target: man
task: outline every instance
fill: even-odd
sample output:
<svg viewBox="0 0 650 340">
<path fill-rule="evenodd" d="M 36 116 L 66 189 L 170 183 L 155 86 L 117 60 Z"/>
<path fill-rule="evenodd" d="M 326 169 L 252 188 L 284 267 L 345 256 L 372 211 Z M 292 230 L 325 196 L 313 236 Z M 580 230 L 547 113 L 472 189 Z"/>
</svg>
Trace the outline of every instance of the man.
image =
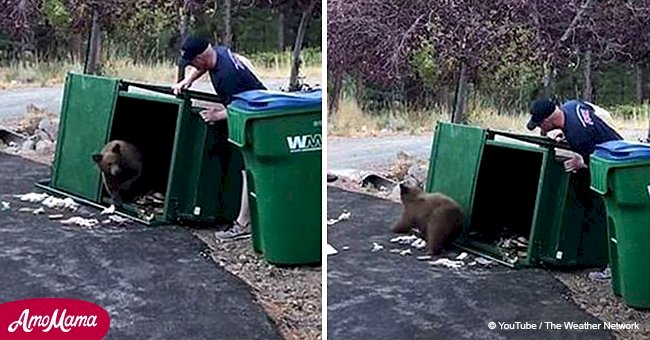
<svg viewBox="0 0 650 340">
<path fill-rule="evenodd" d="M 589 155 L 594 152 L 596 145 L 607 141 L 623 139 L 613 128 L 596 114 L 596 109 L 591 104 L 576 100 L 567 101 L 560 106 L 547 99 L 541 99 L 533 102 L 530 109 L 531 117 L 527 125 L 529 131 L 539 127 L 542 135 L 546 136 L 548 132 L 557 129 L 561 129 L 567 142 L 573 151 L 577 153 L 564 163 L 565 170 L 572 172 L 586 168 L 589 161 Z"/>
<path fill-rule="evenodd" d="M 232 96 L 245 91 L 266 89 L 260 80 L 255 74 L 249 61 L 241 56 L 231 52 L 228 48 L 220 46 L 212 46 L 206 39 L 191 37 L 185 41 L 181 49 L 180 66 L 184 68 L 189 65 L 194 67 L 183 80 L 172 86 L 174 93 L 179 94 L 182 90 L 191 86 L 195 81 L 208 72 L 215 92 L 225 100 L 227 106 L 232 100 Z M 218 231 L 215 235 L 218 239 L 225 240 L 237 239 L 250 236 L 250 215 L 245 172 L 242 167 L 243 184 L 240 210 L 237 218 L 229 228 L 224 231 Z M 201 111 L 200 115 L 206 123 L 216 122 L 227 118 L 227 112 L 224 106 L 217 106 Z"/>
</svg>

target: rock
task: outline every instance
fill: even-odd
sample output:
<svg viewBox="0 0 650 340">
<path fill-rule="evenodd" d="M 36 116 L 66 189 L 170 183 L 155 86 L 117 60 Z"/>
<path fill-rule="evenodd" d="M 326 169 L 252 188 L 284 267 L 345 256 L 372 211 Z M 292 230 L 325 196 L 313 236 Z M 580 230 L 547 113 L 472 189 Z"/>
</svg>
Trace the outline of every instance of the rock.
<svg viewBox="0 0 650 340">
<path fill-rule="evenodd" d="M 54 145 L 52 142 L 45 140 L 39 140 L 35 145 L 35 150 L 41 152 L 50 151 L 54 149 Z"/>
<path fill-rule="evenodd" d="M 415 164 L 408 169 L 407 174 L 408 176 L 413 178 L 414 179 L 419 183 L 417 184 L 423 183 L 426 181 L 428 173 L 428 166 L 423 165 L 419 164 Z"/>
<path fill-rule="evenodd" d="M 24 141 L 21 147 L 21 150 L 26 151 L 30 151 L 35 149 L 35 144 L 36 144 L 33 140 L 29 139 L 25 141 Z"/>
</svg>

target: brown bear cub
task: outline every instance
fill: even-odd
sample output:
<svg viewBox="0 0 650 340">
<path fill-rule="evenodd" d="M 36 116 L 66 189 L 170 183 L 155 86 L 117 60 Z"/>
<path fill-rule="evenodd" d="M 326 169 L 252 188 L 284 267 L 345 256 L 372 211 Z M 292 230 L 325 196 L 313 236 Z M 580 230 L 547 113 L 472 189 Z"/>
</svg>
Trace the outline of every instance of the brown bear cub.
<svg viewBox="0 0 650 340">
<path fill-rule="evenodd" d="M 138 188 L 140 184 L 142 175 L 143 159 L 141 152 L 133 144 L 120 140 L 114 140 L 106 144 L 100 153 L 93 154 L 92 159 L 98 166 L 101 172 L 104 185 L 111 198 L 112 202 L 116 207 L 120 207 L 123 202 L 133 199 L 138 192 Z"/>
<path fill-rule="evenodd" d="M 413 226 L 421 232 L 426 243 L 427 252 L 432 255 L 437 255 L 460 234 L 464 217 L 461 207 L 451 198 L 441 193 L 427 193 L 418 187 L 400 184 L 401 198 L 403 205 L 403 212 L 401 218 L 393 227 L 393 231 L 397 233 L 404 233 L 409 231 Z"/>
</svg>

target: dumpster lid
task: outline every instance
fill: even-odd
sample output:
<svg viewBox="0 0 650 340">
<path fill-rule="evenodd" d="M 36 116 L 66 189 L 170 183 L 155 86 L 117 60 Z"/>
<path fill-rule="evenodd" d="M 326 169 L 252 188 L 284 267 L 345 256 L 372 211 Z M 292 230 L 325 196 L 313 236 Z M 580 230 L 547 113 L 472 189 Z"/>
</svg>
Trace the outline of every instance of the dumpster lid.
<svg viewBox="0 0 650 340">
<path fill-rule="evenodd" d="M 233 100 L 230 106 L 241 110 L 253 112 L 263 112 L 281 110 L 288 110 L 292 111 L 301 109 L 305 110 L 320 109 L 322 101 L 322 91 L 318 89 L 307 92 L 294 92 L 290 93 L 277 91 L 265 90 L 255 90 L 243 92 L 233 96 Z"/>
<path fill-rule="evenodd" d="M 616 140 L 607 142 L 597 145 L 594 154 L 596 156 L 607 160 L 622 161 L 640 160 L 643 159 L 650 160 L 650 144 L 620 140 Z"/>
</svg>

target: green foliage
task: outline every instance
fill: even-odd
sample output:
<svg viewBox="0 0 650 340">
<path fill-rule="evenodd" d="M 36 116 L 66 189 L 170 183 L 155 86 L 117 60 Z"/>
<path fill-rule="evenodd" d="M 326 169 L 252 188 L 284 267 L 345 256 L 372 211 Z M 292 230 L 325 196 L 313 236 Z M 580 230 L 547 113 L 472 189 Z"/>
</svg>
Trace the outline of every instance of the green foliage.
<svg viewBox="0 0 650 340">
<path fill-rule="evenodd" d="M 71 17 L 63 3 L 59 0 L 44 0 L 42 11 L 47 21 L 53 26 L 59 28 L 64 28 L 68 26 L 71 21 Z"/>
<path fill-rule="evenodd" d="M 420 49 L 413 53 L 411 64 L 419 78 L 424 84 L 431 88 L 434 87 L 438 79 L 440 71 L 440 67 L 435 57 L 435 53 L 433 45 L 429 42 L 425 42 Z"/>
</svg>

